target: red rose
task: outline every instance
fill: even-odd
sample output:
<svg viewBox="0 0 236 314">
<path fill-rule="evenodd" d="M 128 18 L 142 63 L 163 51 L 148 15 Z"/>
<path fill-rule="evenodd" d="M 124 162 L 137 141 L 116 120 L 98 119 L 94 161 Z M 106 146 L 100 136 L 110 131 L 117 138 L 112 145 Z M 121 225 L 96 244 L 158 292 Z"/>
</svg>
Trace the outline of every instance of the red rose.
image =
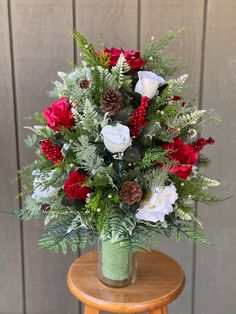
<svg viewBox="0 0 236 314">
<path fill-rule="evenodd" d="M 141 68 L 141 67 L 145 65 L 145 61 L 141 58 L 140 52 L 132 50 L 130 51 L 124 51 L 123 49 L 111 48 L 110 50 L 106 48 L 104 48 L 104 52 L 108 53 L 110 56 L 110 67 L 115 66 L 119 58 L 121 53 L 123 53 L 127 62 L 130 66 L 132 70 Z"/>
<path fill-rule="evenodd" d="M 69 103 L 68 102 L 66 97 L 62 98 L 58 101 L 53 102 L 51 107 L 47 107 L 43 112 L 43 114 L 49 127 L 55 131 L 59 131 L 61 127 L 68 128 L 66 129 L 71 129 L 74 125 L 74 120 L 71 111 L 71 104 Z"/>
<path fill-rule="evenodd" d="M 173 166 L 172 165 L 168 172 L 175 173 L 180 177 L 180 178 L 185 179 L 189 176 L 192 170 L 192 166 L 196 163 L 198 159 L 198 155 L 194 149 L 188 144 L 183 143 L 182 139 L 180 138 L 176 138 L 173 143 L 165 144 L 161 147 L 166 150 L 169 150 L 169 157 L 174 160 L 179 164 Z"/>
<path fill-rule="evenodd" d="M 87 179 L 85 175 L 75 170 L 73 170 L 69 175 L 66 181 L 65 180 L 64 190 L 68 198 L 73 199 L 81 200 L 85 200 L 87 196 L 87 195 L 91 190 L 91 189 L 82 185 L 86 182 L 86 178 Z"/>
<path fill-rule="evenodd" d="M 145 65 L 145 61 L 141 58 L 140 53 L 140 52 L 132 50 L 130 51 L 125 52 L 125 58 L 128 64 L 130 65 L 131 69 L 138 69 L 144 66 Z"/>
<path fill-rule="evenodd" d="M 121 53 L 124 53 L 124 50 L 123 49 L 111 48 L 111 50 L 107 49 L 109 48 L 104 48 L 104 52 L 108 54 L 109 54 L 110 58 L 110 65 L 111 67 L 116 65 L 117 62 Z"/>
</svg>

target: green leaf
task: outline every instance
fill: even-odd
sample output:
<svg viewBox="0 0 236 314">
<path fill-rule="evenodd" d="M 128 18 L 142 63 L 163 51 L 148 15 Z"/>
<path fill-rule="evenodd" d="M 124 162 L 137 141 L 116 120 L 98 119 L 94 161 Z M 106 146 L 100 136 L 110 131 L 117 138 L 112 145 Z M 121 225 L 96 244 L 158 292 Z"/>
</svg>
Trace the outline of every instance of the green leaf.
<svg viewBox="0 0 236 314">
<path fill-rule="evenodd" d="M 28 117 L 25 118 L 25 119 L 38 121 L 40 124 L 45 125 L 46 125 L 46 120 L 43 114 L 41 113 L 35 112 L 32 116 Z"/>
<path fill-rule="evenodd" d="M 83 55 L 83 57 L 91 66 L 95 66 L 99 65 L 98 58 L 98 56 L 94 47 L 93 44 L 89 42 L 83 34 L 75 30 L 74 29 L 72 33 L 75 40 L 80 48 L 81 51 Z"/>
<path fill-rule="evenodd" d="M 149 167 L 155 164 L 160 163 L 162 164 L 169 163 L 169 159 L 167 158 L 168 152 L 168 151 L 161 149 L 163 148 L 154 147 L 156 148 L 151 148 L 146 151 L 143 158 L 142 159 L 138 164 L 138 167 L 139 165 L 141 169 L 144 169 Z"/>
</svg>

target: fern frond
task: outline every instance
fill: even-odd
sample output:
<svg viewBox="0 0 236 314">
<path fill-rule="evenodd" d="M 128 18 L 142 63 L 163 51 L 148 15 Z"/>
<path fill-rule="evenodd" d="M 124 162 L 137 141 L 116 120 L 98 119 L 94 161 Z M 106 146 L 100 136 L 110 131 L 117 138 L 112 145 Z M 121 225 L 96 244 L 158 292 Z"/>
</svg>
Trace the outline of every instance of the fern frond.
<svg viewBox="0 0 236 314">
<path fill-rule="evenodd" d="M 96 107 L 92 103 L 91 101 L 86 98 L 86 99 L 83 105 L 81 105 L 83 112 L 84 113 L 79 115 L 79 120 L 78 129 L 79 127 L 81 133 L 90 136 L 90 138 L 93 137 L 94 141 L 98 141 L 101 139 L 100 130 L 97 128 L 102 127 L 108 124 L 108 118 L 106 117 L 102 114 L 98 112 Z"/>
<path fill-rule="evenodd" d="M 129 213 L 130 214 L 122 215 L 116 214 L 112 215 L 112 216 L 109 221 L 109 231 L 111 235 L 111 237 L 114 242 L 121 239 L 125 239 L 132 234 L 132 233 L 135 228 L 137 223 L 136 219 L 133 215 Z"/>
<path fill-rule="evenodd" d="M 103 161 L 102 157 L 97 154 L 97 150 L 95 145 L 89 143 L 88 138 L 87 136 L 80 136 L 79 141 L 79 143 L 75 143 L 72 145 L 72 149 L 74 152 L 76 156 L 76 160 L 81 167 L 85 170 L 87 171 L 93 176 L 103 169 Z"/>
<path fill-rule="evenodd" d="M 160 148 L 151 148 L 146 151 L 144 156 L 143 158 L 138 164 L 142 170 L 149 167 L 154 164 L 161 163 L 166 163 L 170 162 L 168 158 L 166 157 L 168 153 L 167 151 L 163 150 Z"/>
<path fill-rule="evenodd" d="M 73 252 L 76 252 L 78 248 L 78 238 L 76 234 L 75 233 L 71 233 L 55 234 L 55 232 L 49 232 L 45 234 L 44 234 L 38 242 L 40 248 L 45 249 L 52 250 L 57 253 L 61 250 L 65 255 L 67 252 L 67 247 L 70 246 Z"/>
<path fill-rule="evenodd" d="M 202 182 L 203 186 L 203 190 L 204 189 L 215 187 L 220 185 L 220 182 L 218 180 L 214 179 L 211 178 L 203 174 L 201 174 L 200 173 L 199 178 Z"/>
<path fill-rule="evenodd" d="M 157 228 L 149 227 L 146 225 L 137 225 L 132 235 L 131 240 L 131 246 L 133 251 L 144 251 L 142 252 L 150 251 L 150 248 L 157 246 L 159 243 L 160 232 Z"/>
<path fill-rule="evenodd" d="M 24 208 L 18 209 L 13 212 L 13 214 L 17 215 L 20 219 L 25 220 L 29 220 L 31 219 L 40 217 L 42 214 L 40 207 L 40 206 L 31 196 L 27 196 L 27 197 L 24 203 Z"/>
<path fill-rule="evenodd" d="M 189 221 L 193 220 L 192 219 L 192 215 L 187 212 L 186 212 L 180 208 L 176 206 L 175 207 L 174 212 L 177 217 L 182 220 Z"/>
<path fill-rule="evenodd" d="M 95 131 L 97 134 L 97 129 L 99 125 L 98 117 L 98 113 L 95 110 L 95 106 L 93 106 L 91 102 L 87 99 L 86 99 L 83 105 L 83 113 L 84 114 L 80 115 L 80 119 L 79 125 L 85 132 L 86 133 L 90 134 L 91 130 L 94 134 Z"/>
<path fill-rule="evenodd" d="M 204 127 L 210 123 L 212 123 L 216 124 L 220 122 L 221 122 L 222 119 L 221 118 L 219 114 L 213 109 L 208 109 L 205 114 L 203 119 L 198 123 L 198 127 Z"/>
<path fill-rule="evenodd" d="M 37 147 L 37 135 L 35 134 L 31 135 L 27 135 L 27 137 L 24 141 L 27 146 L 27 147 L 32 148 Z"/>
<path fill-rule="evenodd" d="M 125 77 L 125 74 L 129 72 L 130 68 L 129 64 L 127 62 L 122 52 L 116 64 L 112 69 L 111 71 L 115 78 L 116 86 L 117 88 L 121 88 L 123 86 L 127 87 L 131 84 L 131 80 L 130 79 L 127 75 Z"/>
<path fill-rule="evenodd" d="M 210 193 L 202 192 L 198 192 L 194 195 L 192 195 L 192 200 L 201 202 L 206 204 L 211 205 L 218 202 L 225 200 L 225 198 L 220 196 L 214 195 Z"/>
<path fill-rule="evenodd" d="M 178 116 L 171 121 L 168 121 L 167 123 L 168 127 L 182 129 L 186 127 L 187 125 L 196 124 L 197 121 L 205 114 L 206 110 L 197 110 L 197 111 L 187 114 Z"/>
<path fill-rule="evenodd" d="M 179 242 L 181 234 L 188 240 L 200 243 L 204 243 L 209 244 L 205 236 L 202 232 L 203 231 L 195 226 L 194 228 L 193 224 L 177 223 L 173 223 L 171 224 L 174 229 L 177 242 L 178 240 Z"/>
<path fill-rule="evenodd" d="M 102 86 L 103 86 L 103 90 L 110 89 L 114 88 L 116 85 L 116 76 L 110 72 L 107 68 L 104 68 L 100 66 L 97 67 L 97 68 L 100 74 L 100 78 Z"/>
<path fill-rule="evenodd" d="M 188 78 L 188 74 L 184 74 L 175 79 L 172 79 L 168 81 L 168 90 L 172 95 L 179 94 L 182 90 Z"/>
</svg>

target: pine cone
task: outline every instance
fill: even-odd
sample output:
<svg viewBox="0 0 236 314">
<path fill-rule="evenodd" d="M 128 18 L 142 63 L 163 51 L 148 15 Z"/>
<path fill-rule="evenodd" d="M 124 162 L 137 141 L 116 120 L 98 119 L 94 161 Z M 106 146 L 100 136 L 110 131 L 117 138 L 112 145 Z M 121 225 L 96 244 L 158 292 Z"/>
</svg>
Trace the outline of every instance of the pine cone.
<svg viewBox="0 0 236 314">
<path fill-rule="evenodd" d="M 90 81 L 86 79 L 83 80 L 78 82 L 79 85 L 81 89 L 88 89 L 90 86 Z"/>
<path fill-rule="evenodd" d="M 113 116 L 122 108 L 124 104 L 122 96 L 120 92 L 116 89 L 110 89 L 103 95 L 100 101 L 100 107 L 101 111 L 106 112 L 108 112 L 108 116 Z"/>
<path fill-rule="evenodd" d="M 121 190 L 120 194 L 123 201 L 123 202 L 128 204 L 131 205 L 140 201 L 142 197 L 143 193 L 141 187 L 137 182 L 133 181 L 126 181 L 121 188 Z"/>
<path fill-rule="evenodd" d="M 51 210 L 51 206 L 47 203 L 43 203 L 41 206 L 41 211 L 46 213 L 50 211 Z"/>
</svg>

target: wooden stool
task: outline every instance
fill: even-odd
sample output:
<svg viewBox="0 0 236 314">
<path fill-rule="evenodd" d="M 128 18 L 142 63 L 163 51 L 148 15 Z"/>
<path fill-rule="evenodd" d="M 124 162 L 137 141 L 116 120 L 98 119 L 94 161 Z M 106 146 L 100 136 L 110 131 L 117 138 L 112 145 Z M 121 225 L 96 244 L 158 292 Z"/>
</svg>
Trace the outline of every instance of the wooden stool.
<svg viewBox="0 0 236 314">
<path fill-rule="evenodd" d="M 184 274 L 180 266 L 170 257 L 158 251 L 153 251 L 150 253 L 137 253 L 138 257 L 138 273 L 136 282 L 125 288 L 109 288 L 99 281 L 97 274 L 97 253 L 94 251 L 81 256 L 71 266 L 69 270 L 67 280 L 68 286 L 72 294 L 79 300 L 85 304 L 85 314 L 99 314 L 99 310 L 118 313 L 129 313 L 148 312 L 152 314 L 168 314 L 167 305 L 179 296 L 183 289 L 184 285 Z"/>
</svg>

